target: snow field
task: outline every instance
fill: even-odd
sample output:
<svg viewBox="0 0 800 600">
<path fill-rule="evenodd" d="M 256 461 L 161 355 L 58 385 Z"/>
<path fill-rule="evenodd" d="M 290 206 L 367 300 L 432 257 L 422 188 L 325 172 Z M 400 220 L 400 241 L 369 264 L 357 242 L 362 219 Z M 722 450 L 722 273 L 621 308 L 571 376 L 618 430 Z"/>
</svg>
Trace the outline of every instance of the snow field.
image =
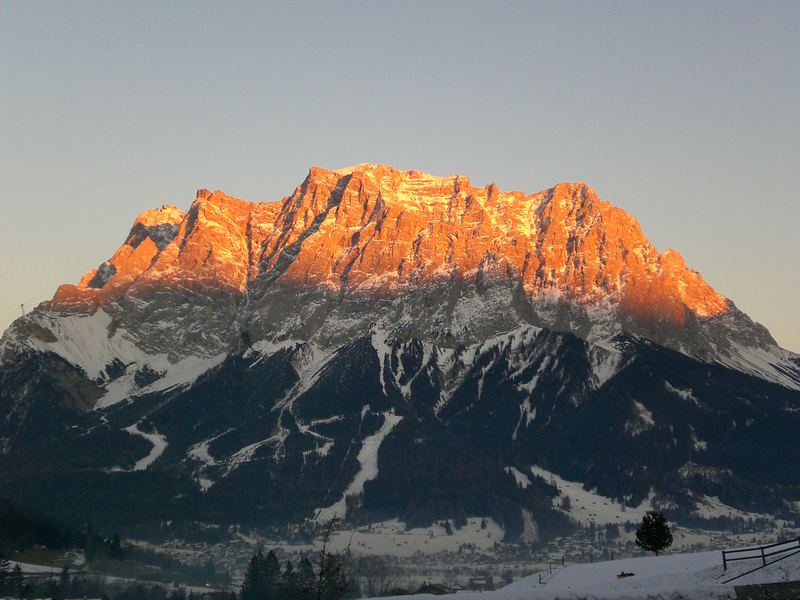
<svg viewBox="0 0 800 600">
<path fill-rule="evenodd" d="M 721 583 L 729 578 L 758 566 L 758 560 L 730 565 L 726 573 L 723 569 L 720 551 L 703 552 L 644 557 L 567 566 L 550 572 L 538 573 L 522 579 L 496 591 L 471 594 L 477 600 L 569 600 L 573 599 L 622 600 L 645 598 L 671 600 L 720 600 L 736 597 L 735 586 L 800 580 L 800 555 L 793 556 L 729 583 Z M 401 598 L 420 600 L 436 596 L 421 594 Z M 634 574 L 623 578 L 618 577 L 622 572 Z"/>
</svg>

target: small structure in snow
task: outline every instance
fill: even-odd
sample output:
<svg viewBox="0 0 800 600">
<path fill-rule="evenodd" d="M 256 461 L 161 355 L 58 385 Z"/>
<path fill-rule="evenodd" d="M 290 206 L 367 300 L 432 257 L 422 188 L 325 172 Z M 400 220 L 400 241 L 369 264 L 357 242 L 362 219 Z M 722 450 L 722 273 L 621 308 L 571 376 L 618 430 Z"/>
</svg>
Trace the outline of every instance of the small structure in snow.
<svg viewBox="0 0 800 600">
<path fill-rule="evenodd" d="M 623 579 L 629 577 L 635 576 L 635 574 L 631 572 L 625 572 L 623 569 L 617 576 L 618 579 Z"/>
</svg>

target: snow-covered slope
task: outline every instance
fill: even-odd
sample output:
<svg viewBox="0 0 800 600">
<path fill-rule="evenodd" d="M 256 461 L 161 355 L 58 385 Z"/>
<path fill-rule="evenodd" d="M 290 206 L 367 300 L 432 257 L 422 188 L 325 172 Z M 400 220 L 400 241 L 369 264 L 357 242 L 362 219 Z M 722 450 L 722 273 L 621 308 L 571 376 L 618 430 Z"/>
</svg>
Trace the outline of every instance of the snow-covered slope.
<svg viewBox="0 0 800 600">
<path fill-rule="evenodd" d="M 563 600 L 593 598 L 600 600 L 617 600 L 646 598 L 698 600 L 736 597 L 735 586 L 792 581 L 800 581 L 800 555 L 793 556 L 729 583 L 722 582 L 758 566 L 761 560 L 736 562 L 724 572 L 720 551 L 667 555 L 574 565 L 558 568 L 552 573 L 538 573 L 492 592 L 469 594 L 476 600 Z M 432 599 L 437 596 L 423 594 L 401 597 L 410 600 Z M 632 574 L 623 578 L 618 577 L 622 572 Z"/>
<path fill-rule="evenodd" d="M 556 474 L 536 466 L 532 466 L 530 470 L 533 474 L 546 480 L 558 489 L 559 495 L 554 501 L 555 506 L 583 525 L 593 523 L 597 525 L 618 524 L 627 522 L 638 523 L 647 512 L 654 510 L 651 496 L 644 500 L 637 507 L 629 507 L 619 501 L 601 495 L 591 490 L 586 490 L 582 483 L 565 480 Z"/>
</svg>

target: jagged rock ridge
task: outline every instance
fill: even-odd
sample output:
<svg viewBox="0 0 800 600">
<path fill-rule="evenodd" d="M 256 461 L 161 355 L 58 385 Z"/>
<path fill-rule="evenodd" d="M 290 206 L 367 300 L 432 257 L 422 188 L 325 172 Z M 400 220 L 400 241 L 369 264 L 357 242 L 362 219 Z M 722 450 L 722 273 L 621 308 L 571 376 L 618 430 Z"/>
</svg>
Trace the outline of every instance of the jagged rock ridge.
<svg viewBox="0 0 800 600">
<path fill-rule="evenodd" d="M 705 360 L 715 360 L 756 371 L 774 381 L 794 385 L 781 366 L 763 369 L 763 362 L 791 363 L 764 328 L 753 323 L 685 264 L 677 251 L 658 252 L 645 238 L 635 218 L 603 201 L 586 184 L 561 184 L 535 195 L 501 191 L 494 185 L 475 189 L 464 176 L 438 177 L 376 165 L 360 165 L 335 172 L 314 167 L 292 195 L 278 202 L 252 203 L 202 189 L 186 214 L 171 206 L 144 212 L 136 221 L 126 241 L 109 261 L 87 273 L 77 286 L 65 285 L 37 312 L 83 314 L 101 308 L 147 352 L 166 351 L 173 361 L 190 355 L 213 356 L 237 346 L 243 329 L 254 339 L 324 337 L 323 343 L 340 343 L 354 336 L 341 322 L 332 327 L 326 317 L 344 304 L 369 322 L 379 320 L 391 300 L 433 295 L 448 300 L 446 310 L 432 323 L 414 323 L 417 314 L 405 319 L 425 338 L 479 339 L 521 321 L 601 341 L 624 331 Z M 491 324 L 496 315 L 479 315 L 491 323 L 474 328 L 467 300 L 474 290 L 480 296 L 503 295 L 488 308 L 493 312 L 512 311 L 514 318 Z M 191 310 L 175 327 L 156 319 L 168 293 L 175 299 L 190 299 Z M 190 323 L 202 322 L 205 339 L 199 341 Z M 288 324 L 285 306 L 297 316 L 295 325 Z M 741 349 L 772 355 L 767 361 Z M 298 295 L 308 299 L 305 306 L 297 306 Z M 377 302 L 383 311 L 371 310 Z"/>
</svg>

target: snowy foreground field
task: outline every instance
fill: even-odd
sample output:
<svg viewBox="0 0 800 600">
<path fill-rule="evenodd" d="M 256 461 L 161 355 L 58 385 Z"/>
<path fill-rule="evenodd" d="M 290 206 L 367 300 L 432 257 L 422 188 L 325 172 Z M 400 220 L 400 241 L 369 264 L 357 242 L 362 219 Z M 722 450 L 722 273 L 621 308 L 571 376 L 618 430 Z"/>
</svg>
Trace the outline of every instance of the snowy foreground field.
<svg viewBox="0 0 800 600">
<path fill-rule="evenodd" d="M 477 600 L 564 600 L 589 598 L 621 600 L 646 598 L 699 600 L 732 598 L 736 596 L 734 586 L 793 581 L 800 580 L 800 555 L 792 556 L 727 584 L 721 582 L 759 566 L 759 560 L 749 560 L 729 565 L 727 572 L 723 571 L 720 551 L 678 554 L 575 565 L 540 574 L 534 574 L 495 591 L 468 594 Z M 442 598 L 434 595 L 422 594 L 411 596 L 397 596 L 406 600 Z M 623 571 L 635 575 L 620 579 L 618 575 Z"/>
</svg>

